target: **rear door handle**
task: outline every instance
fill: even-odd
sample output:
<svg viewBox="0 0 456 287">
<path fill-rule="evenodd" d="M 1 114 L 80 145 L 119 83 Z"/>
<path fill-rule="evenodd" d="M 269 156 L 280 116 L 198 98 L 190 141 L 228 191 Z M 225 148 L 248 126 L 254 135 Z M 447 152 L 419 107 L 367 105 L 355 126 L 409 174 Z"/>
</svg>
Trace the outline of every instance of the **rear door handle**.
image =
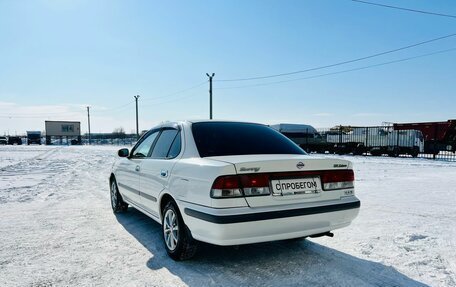
<svg viewBox="0 0 456 287">
<path fill-rule="evenodd" d="M 138 173 L 140 171 L 140 167 L 138 164 L 135 169 Z"/>
<path fill-rule="evenodd" d="M 160 175 L 163 177 L 167 177 L 168 175 L 168 171 L 166 170 L 161 170 Z"/>
</svg>

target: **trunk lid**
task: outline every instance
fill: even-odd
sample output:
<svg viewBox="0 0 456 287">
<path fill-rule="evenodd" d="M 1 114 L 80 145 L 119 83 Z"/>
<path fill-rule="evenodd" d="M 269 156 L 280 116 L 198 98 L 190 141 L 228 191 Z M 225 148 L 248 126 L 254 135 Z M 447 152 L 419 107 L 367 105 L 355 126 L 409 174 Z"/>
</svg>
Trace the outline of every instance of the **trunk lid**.
<svg viewBox="0 0 456 287">
<path fill-rule="evenodd" d="M 342 193 L 338 190 L 330 191 L 324 191 L 322 187 L 320 171 L 331 170 L 343 170 L 352 169 L 352 165 L 349 161 L 337 159 L 333 159 L 320 156 L 298 155 L 287 155 L 280 154 L 276 155 L 255 155 L 227 156 L 207 157 L 210 159 L 234 164 L 237 174 L 259 174 L 266 173 L 271 174 L 269 185 L 271 194 L 262 196 L 246 196 L 245 198 L 250 207 L 255 207 L 270 206 L 292 204 L 339 199 Z M 292 193 L 285 192 L 281 187 L 293 185 L 307 186 L 309 190 Z"/>
</svg>

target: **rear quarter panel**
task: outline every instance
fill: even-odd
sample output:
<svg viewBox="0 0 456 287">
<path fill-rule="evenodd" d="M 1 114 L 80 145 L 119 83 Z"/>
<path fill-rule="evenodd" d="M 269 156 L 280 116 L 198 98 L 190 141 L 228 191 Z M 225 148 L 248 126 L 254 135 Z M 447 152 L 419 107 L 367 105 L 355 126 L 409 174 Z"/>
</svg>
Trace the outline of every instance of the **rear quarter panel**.
<svg viewBox="0 0 456 287">
<path fill-rule="evenodd" d="M 234 165 L 217 161 L 199 158 L 180 159 L 174 166 L 170 180 L 169 191 L 175 199 L 184 201 L 195 204 L 211 207 L 233 207 L 248 206 L 244 198 L 222 199 L 213 200 L 210 196 L 211 187 L 214 181 L 218 176 L 236 174 L 236 171 Z"/>
</svg>

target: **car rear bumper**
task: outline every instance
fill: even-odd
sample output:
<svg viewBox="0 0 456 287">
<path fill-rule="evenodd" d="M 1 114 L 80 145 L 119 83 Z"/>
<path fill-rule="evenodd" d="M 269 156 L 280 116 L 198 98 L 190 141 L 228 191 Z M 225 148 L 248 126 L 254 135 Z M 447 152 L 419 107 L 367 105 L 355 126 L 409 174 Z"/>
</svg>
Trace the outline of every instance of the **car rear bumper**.
<svg viewBox="0 0 456 287">
<path fill-rule="evenodd" d="M 307 236 L 321 233 L 348 226 L 359 213 L 360 201 L 354 196 L 335 201 L 321 203 L 309 203 L 284 207 L 254 208 L 247 207 L 216 209 L 200 206 L 184 202 L 179 202 L 184 220 L 191 231 L 194 238 L 198 240 L 218 245 L 235 245 L 287 239 Z"/>
</svg>

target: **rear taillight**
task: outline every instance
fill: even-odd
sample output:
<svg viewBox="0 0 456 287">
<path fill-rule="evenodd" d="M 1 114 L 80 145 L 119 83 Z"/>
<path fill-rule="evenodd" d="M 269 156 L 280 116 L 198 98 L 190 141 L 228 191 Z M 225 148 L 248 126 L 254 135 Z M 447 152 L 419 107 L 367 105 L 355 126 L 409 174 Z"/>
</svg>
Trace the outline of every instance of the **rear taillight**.
<svg viewBox="0 0 456 287">
<path fill-rule="evenodd" d="M 216 179 L 212 187 L 211 192 L 211 197 L 216 198 L 225 198 L 246 196 L 270 195 L 269 182 L 269 175 L 265 174 L 252 174 L 250 175 L 237 175 L 221 176 Z"/>
<path fill-rule="evenodd" d="M 239 197 L 243 196 L 241 189 L 239 177 L 235 175 L 232 175 L 228 176 L 221 176 L 216 179 L 213 184 L 211 191 L 211 197 L 216 198 Z"/>
<path fill-rule="evenodd" d="M 350 188 L 354 188 L 354 175 L 353 170 L 329 170 L 325 171 L 313 171 L 291 172 L 260 174 L 230 175 L 220 176 L 214 182 L 211 191 L 211 198 L 229 198 L 247 196 L 255 196 L 270 195 L 271 193 L 269 181 L 272 179 L 276 180 L 281 178 L 285 178 L 289 179 L 293 178 L 320 177 L 323 188 L 324 191 Z"/>
<path fill-rule="evenodd" d="M 349 188 L 353 188 L 354 186 L 354 175 L 353 170 L 336 170 L 334 171 L 326 171 L 321 174 L 321 180 L 323 185 L 323 189 L 326 190 L 332 190 Z"/>
<path fill-rule="evenodd" d="M 249 175 L 243 175 L 239 176 L 245 196 L 249 196 L 268 195 L 270 194 L 269 183 L 269 175 L 267 174 L 253 174 Z"/>
</svg>

